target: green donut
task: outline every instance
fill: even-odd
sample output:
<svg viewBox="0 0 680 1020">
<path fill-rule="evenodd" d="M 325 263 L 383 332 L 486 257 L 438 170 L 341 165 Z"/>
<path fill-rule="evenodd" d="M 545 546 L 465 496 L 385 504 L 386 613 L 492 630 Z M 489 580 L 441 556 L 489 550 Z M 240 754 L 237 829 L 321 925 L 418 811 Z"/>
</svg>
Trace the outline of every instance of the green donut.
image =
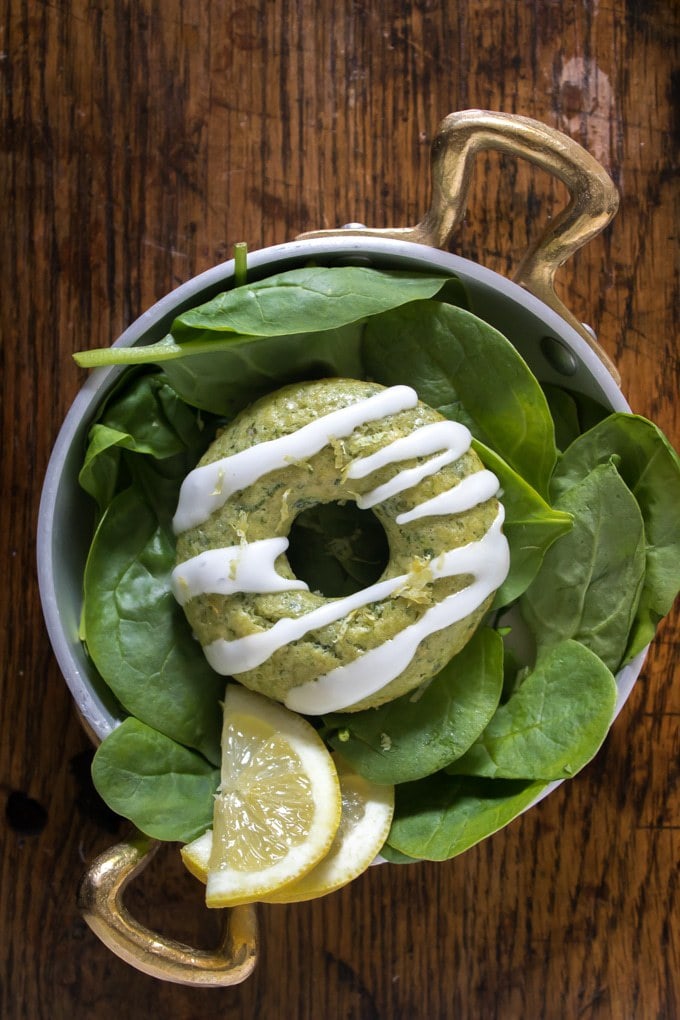
<svg viewBox="0 0 680 1020">
<path fill-rule="evenodd" d="M 257 401 L 221 431 L 183 487 L 174 527 L 178 534 L 173 587 L 194 633 L 214 667 L 252 689 L 312 715 L 339 708 L 351 711 L 377 706 L 415 689 L 437 673 L 468 641 L 488 609 L 507 568 L 507 544 L 500 530 L 502 515 L 492 478 L 469 445 L 469 433 L 461 425 L 446 424 L 468 438 L 461 450 L 420 453 L 370 470 L 368 459 L 398 441 L 421 442 L 420 436 L 440 434 L 445 419 L 404 387 L 387 388 L 368 382 L 342 378 L 292 384 Z M 304 589 L 293 573 L 285 553 L 285 541 L 298 514 L 318 503 L 371 500 L 383 495 L 377 490 L 411 469 L 431 471 L 448 456 L 450 461 L 403 490 L 388 493 L 371 508 L 387 534 L 389 561 L 372 598 L 325 624 L 321 615 L 340 611 L 341 601 Z M 460 619 L 440 628 L 445 600 L 447 614 L 469 597 L 449 598 L 474 584 L 474 569 L 441 576 L 443 553 L 472 547 L 486 579 L 481 601 Z M 249 659 L 221 660 L 222 651 L 270 642 L 274 626 L 298 635 L 252 666 Z M 433 498 L 445 499 L 472 475 L 478 502 L 457 512 L 436 512 L 438 503 L 424 516 L 413 516 Z M 260 550 L 278 550 L 268 575 L 275 581 L 262 589 L 240 554 L 259 555 Z M 227 561 L 213 590 L 203 590 L 190 571 L 215 560 L 226 549 Z M 397 409 L 338 431 L 338 423 L 384 401 L 397 402 Z M 320 450 L 297 457 L 295 444 L 324 429 L 330 430 Z M 210 506 L 201 506 L 193 488 L 202 479 Z M 321 624 L 304 632 L 307 622 L 289 624 L 311 614 Z M 331 673 L 334 693 L 330 700 L 321 693 Z M 241 463 L 245 474 L 223 483 Z M 365 658 L 368 680 L 360 679 Z"/>
</svg>

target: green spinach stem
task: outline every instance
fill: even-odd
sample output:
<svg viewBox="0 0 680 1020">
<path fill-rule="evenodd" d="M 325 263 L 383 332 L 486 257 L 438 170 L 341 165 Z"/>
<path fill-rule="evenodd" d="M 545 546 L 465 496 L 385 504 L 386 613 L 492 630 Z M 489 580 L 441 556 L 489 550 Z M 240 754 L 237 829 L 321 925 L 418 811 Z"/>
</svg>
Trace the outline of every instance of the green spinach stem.
<svg viewBox="0 0 680 1020">
<path fill-rule="evenodd" d="M 234 260 L 235 264 L 234 271 L 234 283 L 235 287 L 239 287 L 245 285 L 247 281 L 247 252 L 248 250 L 246 242 L 238 242 L 234 244 Z"/>
</svg>

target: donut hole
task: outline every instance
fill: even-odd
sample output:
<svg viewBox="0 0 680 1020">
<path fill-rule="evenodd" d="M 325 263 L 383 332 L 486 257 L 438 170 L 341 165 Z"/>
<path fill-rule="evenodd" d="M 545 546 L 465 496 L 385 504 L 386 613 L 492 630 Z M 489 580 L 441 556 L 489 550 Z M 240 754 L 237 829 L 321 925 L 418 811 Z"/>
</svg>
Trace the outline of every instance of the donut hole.
<svg viewBox="0 0 680 1020">
<path fill-rule="evenodd" d="M 295 575 L 309 586 L 310 590 L 329 598 L 346 596 L 367 587 L 379 579 L 388 563 L 389 547 L 384 529 L 372 511 L 359 509 L 353 502 L 331 502 L 317 504 L 302 511 L 294 520 L 289 536 L 288 560 Z"/>
</svg>

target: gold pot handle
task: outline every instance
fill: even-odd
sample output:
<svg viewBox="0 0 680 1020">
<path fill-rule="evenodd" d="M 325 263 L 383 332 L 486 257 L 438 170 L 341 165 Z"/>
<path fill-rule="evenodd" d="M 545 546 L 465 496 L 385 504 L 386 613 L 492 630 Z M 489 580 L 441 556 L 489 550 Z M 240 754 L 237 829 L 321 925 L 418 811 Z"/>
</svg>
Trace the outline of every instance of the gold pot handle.
<svg viewBox="0 0 680 1020">
<path fill-rule="evenodd" d="M 565 134 L 542 123 L 522 116 L 479 110 L 470 110 L 450 114 L 440 123 L 432 145 L 432 205 L 421 222 L 414 227 L 398 228 L 355 228 L 307 233 L 303 237 L 361 234 L 401 239 L 446 249 L 454 231 L 464 217 L 475 156 L 482 150 L 495 149 L 524 159 L 553 174 L 566 185 L 571 199 L 555 219 L 550 222 L 537 240 L 530 245 L 513 278 L 566 320 L 595 351 L 615 378 L 619 375 L 612 362 L 590 333 L 563 304 L 554 290 L 554 277 L 560 266 L 581 247 L 602 231 L 616 213 L 619 200 L 615 186 L 604 169 L 582 146 Z"/>
<path fill-rule="evenodd" d="M 255 967 L 257 956 L 257 923 L 254 906 L 240 906 L 224 912 L 225 924 L 220 944 L 215 951 L 198 950 L 151 931 L 133 918 L 122 903 L 122 897 L 127 884 L 144 869 L 156 852 L 160 843 L 137 832 L 132 838 L 114 846 L 99 856 L 90 866 L 81 883 L 78 896 L 79 907 L 88 925 L 105 945 L 128 964 L 152 976 L 169 982 L 202 987 L 218 987 L 238 984 L 247 978 Z"/>
</svg>

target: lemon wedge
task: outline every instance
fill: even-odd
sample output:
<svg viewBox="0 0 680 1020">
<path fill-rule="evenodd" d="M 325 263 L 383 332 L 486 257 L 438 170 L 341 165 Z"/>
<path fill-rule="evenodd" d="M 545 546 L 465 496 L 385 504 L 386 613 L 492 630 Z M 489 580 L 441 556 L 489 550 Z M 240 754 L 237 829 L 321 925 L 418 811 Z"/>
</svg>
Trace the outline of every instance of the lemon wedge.
<svg viewBox="0 0 680 1020">
<path fill-rule="evenodd" d="M 342 804 L 337 772 L 329 752 L 311 724 L 284 707 L 238 685 L 229 684 L 225 698 L 223 722 L 221 782 L 215 801 L 209 856 L 196 865 L 195 846 L 203 837 L 183 849 L 184 864 L 195 874 L 206 866 L 206 905 L 216 908 L 256 901 L 305 875 L 328 851 L 340 824 Z"/>
<path fill-rule="evenodd" d="M 315 898 L 331 893 L 352 881 L 368 868 L 384 844 L 390 828 L 394 809 L 394 787 L 377 785 L 350 770 L 337 756 L 335 760 L 340 782 L 342 810 L 339 826 L 326 855 L 310 870 L 297 879 L 258 897 L 267 903 L 292 903 Z M 201 881 L 206 882 L 212 850 L 213 833 L 209 830 L 191 843 L 181 849 L 182 857 L 188 870 Z"/>
</svg>

